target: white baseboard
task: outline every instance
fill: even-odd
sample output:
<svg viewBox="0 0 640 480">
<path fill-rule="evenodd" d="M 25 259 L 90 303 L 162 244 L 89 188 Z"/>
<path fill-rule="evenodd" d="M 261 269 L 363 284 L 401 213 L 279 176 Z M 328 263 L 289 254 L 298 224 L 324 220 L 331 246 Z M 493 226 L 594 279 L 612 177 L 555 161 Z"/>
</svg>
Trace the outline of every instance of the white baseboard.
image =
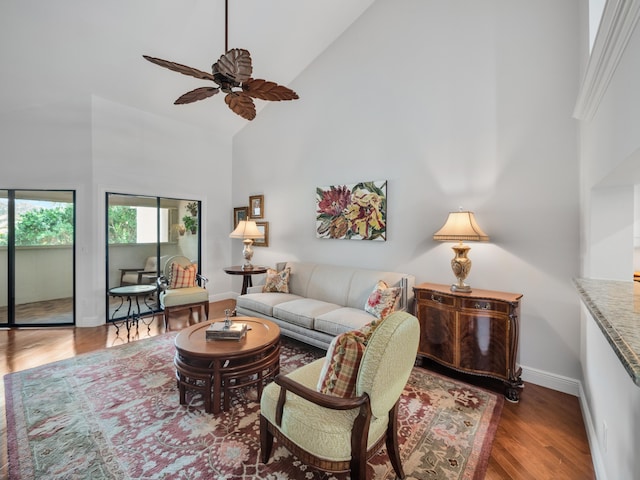
<svg viewBox="0 0 640 480">
<path fill-rule="evenodd" d="M 595 428 L 592 421 L 592 417 L 583 387 L 581 382 L 579 382 L 580 392 L 579 399 L 583 418 L 587 435 L 595 474 L 597 480 L 607 480 L 607 477 Z"/>
<path fill-rule="evenodd" d="M 209 295 L 209 300 L 210 302 L 214 302 L 226 300 L 231 299 L 235 299 L 240 295 L 236 292 L 232 292 L 230 291 L 228 292 L 224 292 L 211 295 Z"/>
<path fill-rule="evenodd" d="M 580 381 L 567 377 L 528 367 L 522 366 L 522 379 L 527 382 L 528 382 L 578 397 L 579 397 L 581 386 Z"/>
<path fill-rule="evenodd" d="M 76 327 L 94 327 L 106 324 L 105 323 L 104 317 L 100 316 L 86 316 L 76 320 Z"/>
</svg>

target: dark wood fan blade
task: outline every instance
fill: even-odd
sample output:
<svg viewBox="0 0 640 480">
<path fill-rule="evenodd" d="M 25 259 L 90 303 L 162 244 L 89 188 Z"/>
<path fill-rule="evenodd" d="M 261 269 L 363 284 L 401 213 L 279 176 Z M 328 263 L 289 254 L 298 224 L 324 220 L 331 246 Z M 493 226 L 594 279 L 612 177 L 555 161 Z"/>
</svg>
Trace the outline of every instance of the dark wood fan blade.
<svg viewBox="0 0 640 480">
<path fill-rule="evenodd" d="M 237 93 L 233 92 L 226 95 L 225 100 L 226 103 L 233 112 L 250 121 L 254 119 L 256 115 L 256 110 L 252 99 L 241 92 Z"/>
<path fill-rule="evenodd" d="M 241 83 L 249 79 L 252 73 L 252 63 L 250 53 L 244 49 L 231 49 L 220 57 L 218 61 L 212 65 L 214 75 L 217 72 L 239 83 Z"/>
<path fill-rule="evenodd" d="M 205 99 L 214 95 L 218 93 L 220 89 L 213 87 L 200 87 L 184 94 L 177 99 L 173 104 L 186 104 Z"/>
<path fill-rule="evenodd" d="M 296 92 L 286 87 L 277 84 L 277 83 L 260 79 L 254 79 L 250 78 L 242 84 L 243 91 L 249 96 L 263 100 L 274 101 L 292 100 L 300 98 L 299 97 Z"/>
<path fill-rule="evenodd" d="M 206 72 L 190 67 L 177 63 L 149 56 L 143 55 L 143 57 L 150 62 L 163 67 L 182 74 L 194 77 L 199 79 L 210 80 L 215 81 L 214 76 L 210 73 Z"/>
</svg>

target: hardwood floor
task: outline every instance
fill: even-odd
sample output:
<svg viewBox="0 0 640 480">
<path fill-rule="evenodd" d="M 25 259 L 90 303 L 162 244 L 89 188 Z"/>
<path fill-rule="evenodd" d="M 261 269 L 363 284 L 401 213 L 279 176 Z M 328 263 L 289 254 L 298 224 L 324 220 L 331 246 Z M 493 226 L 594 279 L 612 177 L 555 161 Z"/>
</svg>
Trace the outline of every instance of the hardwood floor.
<svg viewBox="0 0 640 480">
<path fill-rule="evenodd" d="M 584 480 L 595 479 L 590 452 L 578 399 L 572 396 L 531 384 L 526 384 L 518 404 L 506 402 L 493 446 L 487 473 L 485 478 L 490 480 L 513 479 L 539 480 L 552 479 L 567 479 Z M 0 330 L 0 375 L 72 357 L 79 354 L 164 333 L 162 318 L 159 314 L 150 326 L 150 332 L 141 324 L 139 330 L 127 339 L 125 329 L 120 328 L 120 335 L 115 335 L 115 327 L 106 325 L 90 328 L 61 328 Z M 3 413 L 0 425 L 0 442 L 3 446 L 0 459 L 0 478 L 7 478 L 6 427 L 6 418 L 4 414 L 4 381 L 0 386 L 0 401 Z M 234 308 L 234 300 L 211 303 L 209 318 L 223 317 L 225 308 Z M 178 329 L 184 326 L 186 319 L 181 317 L 171 328 Z"/>
</svg>

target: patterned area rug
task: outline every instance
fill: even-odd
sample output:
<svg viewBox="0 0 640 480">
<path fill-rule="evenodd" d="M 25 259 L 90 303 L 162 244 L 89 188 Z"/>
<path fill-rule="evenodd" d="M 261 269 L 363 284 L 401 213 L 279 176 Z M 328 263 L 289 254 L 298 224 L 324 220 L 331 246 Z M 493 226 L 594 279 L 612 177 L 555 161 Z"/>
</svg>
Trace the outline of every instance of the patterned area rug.
<svg viewBox="0 0 640 480">
<path fill-rule="evenodd" d="M 216 416 L 204 413 L 202 398 L 195 394 L 187 406 L 179 406 L 173 363 L 175 332 L 79 356 L 73 358 L 5 376 L 9 466 L 10 479 L 266 479 L 347 480 L 348 474 L 327 474 L 306 466 L 276 442 L 269 463 L 265 465 L 259 462 L 259 400 L 255 389 L 237 392 L 233 399 L 230 410 Z M 402 397 L 399 415 L 401 455 L 407 479 L 482 479 L 503 404 L 502 396 L 415 367 Z M 284 338 L 281 370 L 286 373 L 321 356 L 325 353 Z M 392 480 L 395 476 L 384 449 L 369 462 L 369 478 Z"/>
</svg>

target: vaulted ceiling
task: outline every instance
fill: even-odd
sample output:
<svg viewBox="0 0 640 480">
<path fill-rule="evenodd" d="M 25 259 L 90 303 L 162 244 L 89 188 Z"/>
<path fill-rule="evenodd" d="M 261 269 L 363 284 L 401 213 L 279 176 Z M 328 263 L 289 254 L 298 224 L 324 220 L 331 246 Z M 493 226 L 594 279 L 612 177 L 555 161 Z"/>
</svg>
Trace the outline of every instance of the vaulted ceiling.
<svg viewBox="0 0 640 480">
<path fill-rule="evenodd" d="M 117 103 L 215 130 L 222 134 L 233 134 L 248 123 L 228 109 L 221 95 L 189 105 L 172 105 L 178 96 L 206 82 L 164 69 L 143 60 L 142 54 L 163 58 L 207 71 L 224 51 L 224 0 L 3 0 L 0 4 L 0 62 L 2 66 L 0 97 L 0 114 L 37 106 L 57 105 L 78 97 L 85 98 L 95 95 Z M 374 0 L 229 0 L 229 48 L 246 48 L 252 53 L 254 77 L 268 79 L 287 86 L 370 6 Z M 258 120 L 260 110 L 268 103 L 257 100 Z M 298 92 L 302 100 L 305 92 Z"/>
</svg>

